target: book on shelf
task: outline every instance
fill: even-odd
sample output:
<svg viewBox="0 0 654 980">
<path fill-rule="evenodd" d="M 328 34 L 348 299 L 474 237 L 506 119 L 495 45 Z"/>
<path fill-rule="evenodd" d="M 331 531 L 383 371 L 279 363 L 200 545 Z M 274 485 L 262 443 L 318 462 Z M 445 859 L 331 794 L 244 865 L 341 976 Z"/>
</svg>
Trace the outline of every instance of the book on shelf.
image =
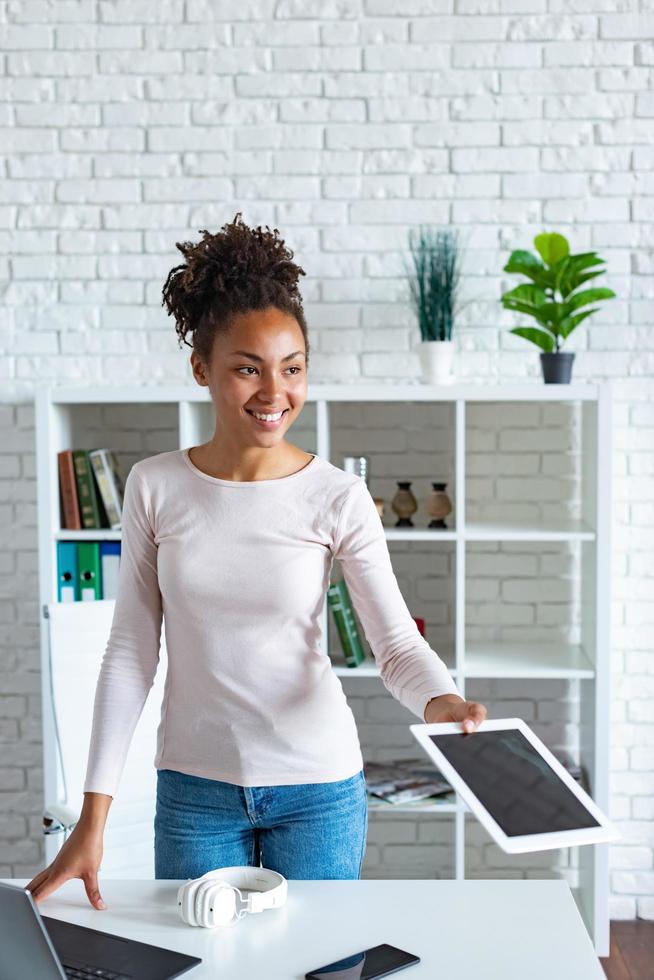
<svg viewBox="0 0 654 980">
<path fill-rule="evenodd" d="M 356 620 L 354 610 L 345 580 L 342 578 L 335 582 L 331 583 L 327 591 L 327 600 L 337 629 L 347 667 L 357 667 L 367 658 Z"/>
<path fill-rule="evenodd" d="M 124 495 L 124 484 L 119 466 L 114 452 L 105 448 L 100 448 L 87 452 L 91 464 L 109 527 L 115 530 L 121 529 L 122 511 Z"/>
<path fill-rule="evenodd" d="M 121 527 L 124 484 L 116 457 L 112 450 L 100 448 L 92 450 L 64 450 L 57 453 L 59 481 L 61 528 L 73 530 L 110 528 L 118 531 Z"/>
</svg>

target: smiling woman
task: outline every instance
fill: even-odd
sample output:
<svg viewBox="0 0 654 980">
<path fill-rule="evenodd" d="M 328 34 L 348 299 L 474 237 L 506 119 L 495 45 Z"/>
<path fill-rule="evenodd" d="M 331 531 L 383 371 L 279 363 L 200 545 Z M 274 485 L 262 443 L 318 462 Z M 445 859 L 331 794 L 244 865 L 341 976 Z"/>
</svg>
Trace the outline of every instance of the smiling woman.
<svg viewBox="0 0 654 980">
<path fill-rule="evenodd" d="M 91 902 L 101 908 L 96 874 L 101 861 L 104 821 L 121 776 L 129 743 L 158 668 L 164 613 L 168 666 L 154 763 L 157 773 L 154 848 L 155 878 L 194 878 L 221 867 L 259 864 L 292 879 L 360 878 L 366 843 L 368 808 L 362 755 L 355 718 L 322 641 L 322 620 L 333 561 L 338 561 L 387 690 L 423 722 L 427 705 L 433 713 L 462 712 L 466 707 L 444 662 L 420 634 L 399 590 L 379 515 L 365 481 L 315 454 L 306 453 L 286 441 L 286 432 L 301 412 L 307 396 L 308 341 L 297 281 L 301 271 L 277 235 L 241 225 L 236 221 L 196 244 L 177 245 L 188 261 L 169 273 L 163 296 L 182 340 L 192 333 L 191 367 L 197 384 L 209 387 L 215 412 L 215 432 L 208 444 L 155 454 L 133 465 L 125 482 L 118 589 L 112 625 L 97 684 L 82 816 L 54 863 L 29 884 L 37 901 L 71 876 L 83 876 Z"/>
<path fill-rule="evenodd" d="M 187 344 L 186 335 L 192 334 L 191 367 L 197 383 L 209 388 L 215 413 L 215 434 L 209 443 L 191 449 L 189 455 L 194 465 L 211 475 L 237 481 L 262 480 L 288 475 L 307 463 L 311 457 L 286 441 L 285 434 L 301 412 L 306 399 L 309 346 L 306 322 L 297 283 L 304 270 L 291 261 L 293 253 L 278 236 L 278 230 L 252 229 L 242 223 L 240 212 L 215 235 L 203 230 L 203 239 L 196 243 L 176 243 L 187 263 L 171 269 L 163 289 L 163 301 L 175 321 L 179 339 Z"/>
</svg>

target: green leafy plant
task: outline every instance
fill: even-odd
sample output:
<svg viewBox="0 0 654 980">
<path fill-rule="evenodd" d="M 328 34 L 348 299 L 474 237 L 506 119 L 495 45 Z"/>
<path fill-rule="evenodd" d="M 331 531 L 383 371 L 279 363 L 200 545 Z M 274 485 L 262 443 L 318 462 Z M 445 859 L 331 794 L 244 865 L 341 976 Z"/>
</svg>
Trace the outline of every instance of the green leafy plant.
<svg viewBox="0 0 654 980">
<path fill-rule="evenodd" d="M 409 242 L 413 263 L 413 270 L 405 265 L 408 276 L 412 305 L 417 316 L 422 340 L 451 341 L 455 317 L 464 304 L 457 302 L 461 272 L 461 253 L 458 232 L 449 228 L 435 230 L 421 227 L 417 233 L 415 229 L 409 231 Z"/>
<path fill-rule="evenodd" d="M 600 308 L 596 306 L 588 310 L 584 307 L 615 296 L 614 292 L 607 288 L 578 289 L 584 284 L 602 274 L 605 268 L 587 271 L 605 263 L 594 251 L 570 255 L 568 239 L 557 233 L 541 233 L 534 238 L 534 245 L 541 258 L 526 250 L 513 250 L 503 272 L 524 274 L 532 282 L 522 284 L 502 295 L 501 300 L 504 307 L 533 317 L 538 325 L 534 327 L 517 327 L 509 331 L 535 344 L 548 353 L 559 352 L 563 342 L 581 322 Z"/>
</svg>

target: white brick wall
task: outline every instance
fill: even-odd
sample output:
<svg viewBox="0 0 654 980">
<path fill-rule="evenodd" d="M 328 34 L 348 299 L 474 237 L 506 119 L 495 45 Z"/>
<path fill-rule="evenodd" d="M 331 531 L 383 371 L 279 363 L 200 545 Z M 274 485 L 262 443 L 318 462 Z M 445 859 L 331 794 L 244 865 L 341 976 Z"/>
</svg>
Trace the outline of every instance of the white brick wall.
<svg viewBox="0 0 654 980">
<path fill-rule="evenodd" d="M 518 321 L 498 305 L 500 292 L 514 282 L 500 272 L 511 248 L 528 248 L 539 230 L 564 230 L 576 251 L 596 248 L 606 259 L 617 298 L 576 331 L 567 347 L 576 351 L 575 380 L 612 380 L 615 401 L 611 810 L 626 839 L 611 851 L 612 916 L 654 918 L 654 676 L 652 596 L 654 536 L 654 335 L 651 329 L 654 258 L 654 4 L 649 0 L 157 0 L 5 0 L 0 3 L 0 274 L 2 289 L 0 387 L 0 876 L 32 876 L 42 865 L 39 670 L 33 395 L 39 383 L 191 382 L 187 349 L 181 350 L 160 302 L 165 273 L 180 259 L 173 243 L 224 223 L 241 209 L 247 222 L 278 226 L 308 274 L 302 284 L 313 344 L 312 380 L 401 379 L 417 374 L 416 330 L 401 272 L 409 227 L 423 221 L 460 227 L 467 237 L 465 298 L 473 298 L 458 322 L 459 376 L 476 382 L 539 378 L 538 351 L 507 331 Z M 510 631 L 537 625 L 556 631 L 572 624 L 564 593 L 540 602 L 529 577 L 549 575 L 554 590 L 562 563 L 575 560 L 560 549 L 478 547 L 471 591 L 471 623 Z M 452 874 L 452 821 L 386 816 L 371 824 L 365 874 Z M 541 499 L 555 506 L 566 478 L 550 416 L 537 414 L 502 431 L 504 490 L 519 496 L 535 482 Z M 523 682 L 477 681 L 466 693 L 489 704 L 491 715 L 515 710 L 563 745 L 574 731 L 575 690 L 544 681 L 537 695 Z M 371 758 L 406 754 L 406 711 L 381 694 L 377 682 L 346 682 Z M 574 875 L 566 853 L 509 861 L 473 825 L 465 846 L 470 876 Z M 439 577 L 424 581 L 423 550 L 410 555 L 394 550 L 402 586 L 425 607 L 435 631 L 451 627 L 450 610 L 439 598 Z M 394 452 L 416 453 L 420 446 L 409 432 L 406 444 L 375 450 L 381 491 L 388 498 Z M 493 474 L 492 454 L 479 428 L 473 458 L 480 497 Z M 141 451 L 167 448 L 165 433 L 153 432 Z M 488 620 L 498 594 L 503 600 L 502 618 Z M 397 418 L 379 422 L 397 436 Z M 529 450 L 536 440 L 543 450 L 537 460 Z"/>
</svg>

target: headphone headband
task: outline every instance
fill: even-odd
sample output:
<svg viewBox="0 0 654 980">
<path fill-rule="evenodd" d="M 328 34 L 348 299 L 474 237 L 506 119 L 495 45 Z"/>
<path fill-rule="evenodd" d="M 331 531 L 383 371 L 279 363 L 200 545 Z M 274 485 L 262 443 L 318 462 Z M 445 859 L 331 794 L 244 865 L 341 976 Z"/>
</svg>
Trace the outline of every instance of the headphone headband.
<svg viewBox="0 0 654 980">
<path fill-rule="evenodd" d="M 246 866 L 231 866 L 206 873 L 209 875 L 226 880 L 232 885 L 241 889 L 253 890 L 259 892 L 270 892 L 284 883 L 286 879 L 276 871 L 260 867 Z"/>
</svg>

